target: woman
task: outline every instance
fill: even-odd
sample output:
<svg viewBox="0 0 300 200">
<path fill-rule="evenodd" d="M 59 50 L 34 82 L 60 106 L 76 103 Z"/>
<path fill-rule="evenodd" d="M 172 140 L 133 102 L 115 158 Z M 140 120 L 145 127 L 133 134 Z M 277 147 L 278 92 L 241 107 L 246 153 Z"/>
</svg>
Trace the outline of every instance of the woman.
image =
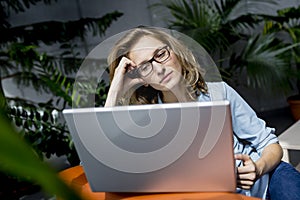
<svg viewBox="0 0 300 200">
<path fill-rule="evenodd" d="M 244 194 L 263 198 L 270 197 L 273 199 L 287 199 L 287 196 L 279 196 L 288 193 L 292 194 L 294 200 L 300 193 L 300 177 L 299 173 L 286 163 L 281 162 L 282 154 L 282 147 L 278 144 L 278 140 L 274 133 L 275 130 L 265 126 L 265 122 L 258 118 L 255 113 L 241 97 L 229 86 L 225 82 L 220 82 L 216 84 L 205 82 L 203 78 L 205 72 L 200 67 L 192 53 L 189 49 L 178 40 L 169 34 L 156 28 L 150 28 L 141 27 L 132 30 L 117 42 L 113 48 L 108 58 L 110 69 L 110 73 L 111 83 L 105 106 L 112 106 L 130 104 L 142 104 L 165 103 L 196 101 L 207 101 L 218 100 L 214 96 L 230 101 L 234 134 L 234 146 L 235 158 L 237 161 L 237 191 Z M 299 181 L 292 183 L 295 187 L 289 187 L 288 190 L 279 189 L 277 185 L 285 181 L 280 174 L 283 167 L 286 168 L 285 174 L 291 174 L 289 181 Z M 272 181 L 276 179 L 276 184 Z"/>
</svg>

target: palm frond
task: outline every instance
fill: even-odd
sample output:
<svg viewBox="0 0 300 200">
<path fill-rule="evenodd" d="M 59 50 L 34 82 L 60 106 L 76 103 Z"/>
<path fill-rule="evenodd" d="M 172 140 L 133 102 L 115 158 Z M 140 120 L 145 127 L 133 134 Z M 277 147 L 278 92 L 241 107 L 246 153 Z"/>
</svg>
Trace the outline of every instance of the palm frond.
<svg viewBox="0 0 300 200">
<path fill-rule="evenodd" d="M 300 35 L 300 30 L 299 32 L 300 24 L 300 6 L 296 7 L 286 8 L 278 11 L 278 15 L 273 17 L 272 16 L 268 17 L 266 17 L 266 21 L 264 27 L 264 31 L 265 33 L 269 33 L 281 31 L 284 31 L 288 33 L 293 41 L 295 42 L 299 41 Z"/>
<path fill-rule="evenodd" d="M 246 46 L 243 50 L 239 55 L 235 55 L 235 58 L 231 58 L 231 66 L 235 68 L 235 70 L 242 71 L 246 72 L 247 78 L 246 85 L 255 88 L 261 88 L 267 91 L 271 88 L 282 89 L 284 92 L 289 86 L 289 80 L 288 71 L 290 70 L 291 54 L 290 50 L 300 45 L 300 44 L 288 45 L 284 45 L 282 42 L 275 38 L 273 34 L 268 34 L 270 35 L 257 36 L 250 38 Z"/>
<path fill-rule="evenodd" d="M 278 10 L 278 5 L 277 1 L 273 0 L 225 0 L 222 1 L 227 2 L 223 4 L 225 5 L 229 2 L 235 2 L 231 8 L 230 11 L 226 17 L 227 22 L 228 21 L 232 21 L 244 15 L 253 15 L 258 16 L 265 15 L 269 13 L 268 15 L 273 15 L 273 16 L 277 15 L 276 11 Z M 223 7 L 228 9 L 228 7 Z"/>
<path fill-rule="evenodd" d="M 211 6 L 207 0 L 198 0 L 194 1 L 190 0 L 178 0 L 174 1 L 164 1 L 163 0 L 162 5 L 168 8 L 171 13 L 174 17 L 174 20 L 170 21 L 170 27 L 177 28 L 181 27 L 182 31 L 186 28 L 190 29 L 215 25 L 215 23 L 210 23 L 214 21 L 209 19 L 216 17 L 217 17 L 214 12 L 213 14 L 213 8 L 212 10 Z M 207 17 L 208 14 L 211 17 Z"/>
<path fill-rule="evenodd" d="M 169 27 L 176 29 L 190 36 L 200 43 L 204 48 L 210 52 L 219 47 L 224 47 L 229 45 L 223 32 L 220 31 L 221 25 L 221 19 L 219 14 L 218 14 L 214 5 L 211 1 L 205 0 L 177 0 L 175 1 L 163 1 L 161 5 L 167 7 L 170 12 L 174 18 L 171 20 L 169 20 Z"/>
</svg>

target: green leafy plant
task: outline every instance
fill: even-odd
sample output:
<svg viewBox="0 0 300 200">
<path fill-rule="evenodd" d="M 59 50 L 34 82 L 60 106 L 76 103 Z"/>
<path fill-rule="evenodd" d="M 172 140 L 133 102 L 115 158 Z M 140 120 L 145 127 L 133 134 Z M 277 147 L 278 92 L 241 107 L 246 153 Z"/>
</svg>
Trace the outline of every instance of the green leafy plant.
<svg viewBox="0 0 300 200">
<path fill-rule="evenodd" d="M 6 96 L 0 100 L 5 104 L 4 108 L 6 117 L 12 122 L 20 136 L 32 148 L 29 150 L 41 159 L 48 158 L 52 156 L 66 156 L 71 165 L 79 165 L 79 160 L 61 112 L 64 108 L 71 107 L 74 102 L 82 106 L 87 105 L 88 99 L 83 96 L 77 96 L 75 100 L 73 91 L 74 87 L 75 75 L 81 65 L 84 56 L 78 50 L 78 42 L 85 41 L 86 33 L 91 33 L 96 37 L 102 37 L 108 27 L 123 14 L 115 10 L 100 17 L 90 18 L 79 18 L 78 20 L 66 21 L 46 21 L 18 26 L 12 26 L 9 21 L 10 15 L 25 12 L 34 5 L 43 3 L 49 5 L 58 2 L 55 0 L 17 0 L 15 1 L 1 1 L 0 6 L 0 30 L 1 34 L 0 43 L 0 90 L 4 92 L 2 83 L 3 81 L 12 80 L 21 91 L 29 88 L 31 91 L 35 91 L 36 96 L 47 94 L 47 98 L 41 99 L 33 99 L 30 95 L 18 96 Z M 41 167 L 41 175 L 33 165 L 40 166 L 37 161 L 33 161 L 27 165 L 23 164 L 28 161 L 23 159 L 21 153 L 17 154 L 18 147 L 9 149 L 5 147 L 5 151 L 1 150 L 1 155 L 5 152 L 7 156 L 12 156 L 1 160 L 1 164 L 5 166 L 12 166 L 8 171 L 18 176 L 17 177 L 13 178 L 15 182 L 11 191 L 15 190 L 14 193 L 21 193 L 21 191 L 17 191 L 17 186 L 25 182 L 19 180 L 18 175 L 23 177 L 30 176 L 36 171 L 37 176 L 33 176 L 33 181 L 40 185 L 42 185 L 53 191 L 54 187 L 61 187 L 61 191 L 65 188 L 46 172 L 42 182 L 42 172 L 46 171 L 45 167 Z M 86 95 L 94 95 L 96 99 L 96 105 L 101 106 L 104 102 L 107 85 L 102 82 L 95 88 L 86 91 Z M 58 46 L 59 50 L 54 53 L 42 52 L 43 47 L 50 47 L 53 45 Z M 13 133 L 9 130 L 6 134 L 1 136 L 9 138 L 8 133 Z M 5 172 L 2 177 L 10 178 Z M 3 124 L 1 131 L 6 131 Z M 49 176 L 49 184 L 46 184 L 47 178 Z M 84 87 L 89 87 L 87 82 Z M 27 168 L 32 167 L 27 173 Z M 18 145 L 16 142 L 11 145 Z M 8 190 L 3 192 L 8 194 Z M 0 195 L 4 195 L 0 191 Z"/>
<path fill-rule="evenodd" d="M 71 200 L 80 199 L 77 195 L 60 180 L 57 175 L 55 171 L 39 159 L 32 149 L 20 136 L 15 130 L 5 115 L 1 111 L 0 120 L 0 124 L 1 128 L 0 133 L 0 170 L 12 175 L 18 177 L 19 180 L 25 180 L 29 182 L 40 185 L 44 190 L 50 194 L 55 195 L 62 198 L 66 200 L 68 199 Z M 17 193 L 15 196 L 1 195 L 2 198 L 10 198 L 8 199 L 19 197 Z"/>
<path fill-rule="evenodd" d="M 168 23 L 170 28 L 175 28 L 191 36 L 202 45 L 212 56 L 219 67 L 221 73 L 225 81 L 230 81 L 250 87 L 255 88 L 259 88 L 267 92 L 275 90 L 278 92 L 285 92 L 289 91 L 289 78 L 292 52 L 299 43 L 295 43 L 291 44 L 279 37 L 276 33 L 270 32 L 265 32 L 263 26 L 267 19 L 276 19 L 278 7 L 275 0 L 223 0 L 219 1 L 199 0 L 177 0 L 175 1 L 163 1 L 158 5 L 168 8 L 169 12 L 173 17 Z"/>
<path fill-rule="evenodd" d="M 41 0 L 8 1 L 1 3 L 1 12 L 4 17 L 0 26 L 1 32 L 0 46 L 1 44 L 0 59 L 1 67 L 0 69 L 1 81 L 11 79 L 17 84 L 19 88 L 32 88 L 38 94 L 52 94 L 49 99 L 45 101 L 35 100 L 25 97 L 6 97 L 8 108 L 8 114 L 18 127 L 26 140 L 31 143 L 40 156 L 44 156 L 48 158 L 52 155 L 66 155 L 72 165 L 79 164 L 77 155 L 68 132 L 68 130 L 61 118 L 61 112 L 64 108 L 72 106 L 72 98 L 73 84 L 75 80 L 74 75 L 79 68 L 82 61 L 82 57 L 76 50 L 76 40 L 84 40 L 86 33 L 90 31 L 95 35 L 102 36 L 111 23 L 121 17 L 122 13 L 115 11 L 98 18 L 82 18 L 77 20 L 64 22 L 54 21 L 48 21 L 14 27 L 11 26 L 7 20 L 10 12 L 23 12 L 31 6 L 37 3 L 42 2 L 49 4 L 55 2 L 50 0 L 41 1 Z M 40 45 L 51 45 L 60 43 L 60 50 L 58 54 L 48 54 L 39 50 Z M 102 84 L 98 90 L 105 90 L 107 85 Z M 85 99 L 81 97 L 80 102 L 83 106 Z M 54 112 L 59 112 L 54 118 L 53 114 Z M 103 98 L 99 97 L 102 101 L 98 105 L 103 104 Z M 94 94 L 98 91 L 88 91 Z"/>
<path fill-rule="evenodd" d="M 273 34 L 269 34 L 265 35 L 258 35 L 255 37 L 250 37 L 245 47 L 237 54 L 232 54 L 230 58 L 229 66 L 228 70 L 234 75 L 235 74 L 238 76 L 244 72 L 247 74 L 245 81 L 247 86 L 254 88 L 260 88 L 266 91 L 270 90 L 273 92 L 282 90 L 283 91 L 289 91 L 289 67 L 291 63 L 291 49 L 295 48 L 299 44 L 291 45 L 287 45 L 278 40 Z"/>
<path fill-rule="evenodd" d="M 265 22 L 264 31 L 270 33 L 281 33 L 285 34 L 285 36 L 289 38 L 288 42 L 292 45 L 296 45 L 296 47 L 292 49 L 292 56 L 294 67 L 292 64 L 290 69 L 289 78 L 292 80 L 297 80 L 296 88 L 299 96 L 300 96 L 300 48 L 297 44 L 299 44 L 300 42 L 300 5 L 296 7 L 291 7 L 279 10 L 278 11 L 278 15 L 273 17 L 269 17 Z M 291 86 L 293 87 L 292 83 Z"/>
<path fill-rule="evenodd" d="M 290 83 L 289 86 L 296 92 L 288 97 L 287 100 L 289 104 L 292 115 L 295 121 L 300 120 L 300 109 L 299 105 L 300 99 L 300 48 L 298 44 L 300 43 L 300 5 L 297 6 L 278 10 L 278 15 L 267 19 L 264 28 L 265 32 L 275 33 L 279 33 L 285 35 L 285 37 L 289 38 L 288 42 L 292 45 L 298 45 L 292 49 L 292 63 L 287 73 L 288 79 L 285 83 Z"/>
<path fill-rule="evenodd" d="M 78 195 L 60 180 L 56 172 L 40 159 L 36 153 L 32 148 L 16 130 L 14 125 L 11 122 L 7 116 L 6 110 L 7 106 L 2 88 L 0 88 L 0 124 L 1 128 L 0 133 L 0 172 L 1 182 L 0 199 L 18 199 L 23 195 L 29 193 L 24 188 L 33 192 L 39 191 L 41 186 L 46 193 L 62 198 L 66 200 L 71 200 L 80 199 Z"/>
</svg>

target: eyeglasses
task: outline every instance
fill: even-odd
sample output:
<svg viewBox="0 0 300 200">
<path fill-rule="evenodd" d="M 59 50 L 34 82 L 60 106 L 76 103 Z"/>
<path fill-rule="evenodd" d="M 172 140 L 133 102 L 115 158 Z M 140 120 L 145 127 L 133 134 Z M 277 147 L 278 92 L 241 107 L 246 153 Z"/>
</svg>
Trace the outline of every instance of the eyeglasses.
<svg viewBox="0 0 300 200">
<path fill-rule="evenodd" d="M 139 65 L 134 69 L 129 71 L 128 74 L 129 77 L 134 78 L 141 77 L 145 77 L 149 75 L 153 70 L 153 66 L 152 62 L 154 61 L 158 63 L 162 63 L 166 61 L 170 56 L 169 46 L 165 46 L 156 50 L 154 56 L 148 61 Z"/>
</svg>

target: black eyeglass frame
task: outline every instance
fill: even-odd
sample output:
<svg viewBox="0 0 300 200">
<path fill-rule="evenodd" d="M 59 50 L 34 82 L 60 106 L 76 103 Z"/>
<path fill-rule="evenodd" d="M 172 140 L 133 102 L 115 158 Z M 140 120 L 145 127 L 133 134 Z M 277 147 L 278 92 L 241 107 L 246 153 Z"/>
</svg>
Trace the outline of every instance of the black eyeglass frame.
<svg viewBox="0 0 300 200">
<path fill-rule="evenodd" d="M 170 53 L 169 46 L 167 45 L 164 46 L 156 50 L 152 58 L 146 62 L 136 67 L 136 68 L 127 72 L 127 75 L 131 78 L 139 78 L 148 76 L 153 70 L 153 66 L 152 62 L 154 61 L 158 63 L 162 63 L 169 59 L 170 57 Z M 165 59 L 161 61 L 157 61 L 155 58 L 160 51 L 164 49 L 166 49 L 167 54 L 168 54 L 166 58 Z M 144 65 L 148 63 L 150 63 L 151 69 L 146 75 L 141 75 L 140 70 L 142 66 L 141 65 Z"/>
</svg>

